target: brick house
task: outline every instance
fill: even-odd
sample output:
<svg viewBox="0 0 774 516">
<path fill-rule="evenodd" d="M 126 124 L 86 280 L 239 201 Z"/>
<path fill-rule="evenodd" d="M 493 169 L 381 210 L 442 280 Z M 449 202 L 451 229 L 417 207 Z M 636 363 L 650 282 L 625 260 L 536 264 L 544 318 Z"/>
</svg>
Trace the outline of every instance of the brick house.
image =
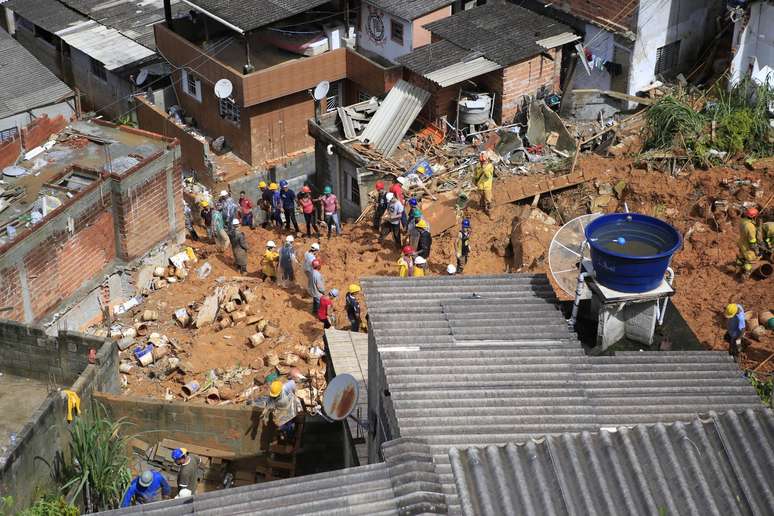
<svg viewBox="0 0 774 516">
<path fill-rule="evenodd" d="M 21 161 L 15 168 L 14 177 L 6 177 L 6 190 L 17 192 L 0 216 L 0 306 L 5 308 L 3 318 L 29 323 L 39 323 L 56 311 L 79 302 L 92 291 L 99 291 L 101 302 L 107 305 L 126 296 L 121 281 L 108 281 L 108 276 L 126 264 L 130 264 L 161 243 L 182 241 L 184 230 L 180 153 L 177 141 L 125 126 L 117 126 L 99 121 L 78 121 L 68 125 L 60 116 L 59 120 L 38 119 L 34 127 L 25 129 L 21 135 L 24 148 L 28 150 L 48 141 L 57 142 L 32 158 Z M 19 143 L 9 142 L 0 148 L 0 161 L 8 154 L 19 156 Z"/>
<path fill-rule="evenodd" d="M 458 97 L 462 91 L 494 94 L 493 119 L 499 123 L 510 123 L 521 107 L 524 97 L 559 90 L 563 57 L 562 46 L 578 39 L 570 27 L 517 5 L 506 3 L 493 3 L 477 7 L 431 23 L 424 27 L 432 33 L 432 43 L 399 58 L 398 62 L 404 66 L 404 78 L 433 93 L 421 116 L 444 127 L 440 119 L 455 122 Z"/>
</svg>

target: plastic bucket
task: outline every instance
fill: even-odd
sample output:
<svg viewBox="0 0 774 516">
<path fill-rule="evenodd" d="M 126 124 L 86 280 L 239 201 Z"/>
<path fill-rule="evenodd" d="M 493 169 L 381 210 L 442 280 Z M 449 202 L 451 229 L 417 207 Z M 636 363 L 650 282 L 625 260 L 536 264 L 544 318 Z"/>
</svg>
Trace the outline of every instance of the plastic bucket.
<svg viewBox="0 0 774 516">
<path fill-rule="evenodd" d="M 192 381 L 185 384 L 182 388 L 183 393 L 187 396 L 190 397 L 200 389 L 200 385 L 197 381 Z"/>
</svg>

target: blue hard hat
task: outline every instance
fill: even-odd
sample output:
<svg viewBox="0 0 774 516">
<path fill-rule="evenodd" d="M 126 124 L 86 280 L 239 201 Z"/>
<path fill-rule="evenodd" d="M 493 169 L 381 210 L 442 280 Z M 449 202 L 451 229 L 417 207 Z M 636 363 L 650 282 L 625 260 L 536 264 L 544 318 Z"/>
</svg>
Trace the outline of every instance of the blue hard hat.
<svg viewBox="0 0 774 516">
<path fill-rule="evenodd" d="M 174 461 L 176 461 L 182 458 L 186 455 L 187 452 L 188 451 L 182 448 L 177 448 L 172 451 L 171 456 Z"/>
<path fill-rule="evenodd" d="M 279 184 L 281 188 L 284 188 L 288 186 L 288 182 L 285 180 L 280 180 Z"/>
<path fill-rule="evenodd" d="M 413 198 L 409 199 L 409 203 L 411 206 L 415 206 L 419 203 L 418 202 L 416 198 Z"/>
<path fill-rule="evenodd" d="M 466 218 L 467 219 L 463 219 L 462 224 L 462 228 L 469 228 L 471 227 L 470 220 Z"/>
</svg>

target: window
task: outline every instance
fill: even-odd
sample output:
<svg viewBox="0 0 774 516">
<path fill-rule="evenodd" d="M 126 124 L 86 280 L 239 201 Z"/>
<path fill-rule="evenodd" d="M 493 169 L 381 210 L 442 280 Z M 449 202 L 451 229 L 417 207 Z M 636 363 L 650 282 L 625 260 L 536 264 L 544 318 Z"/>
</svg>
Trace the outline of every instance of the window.
<svg viewBox="0 0 774 516">
<path fill-rule="evenodd" d="M 8 129 L 2 130 L 0 132 L 0 143 L 1 143 L 15 139 L 18 135 L 18 127 L 13 127 Z"/>
<path fill-rule="evenodd" d="M 230 99 L 226 98 L 219 100 L 219 113 L 221 117 L 225 119 L 233 122 L 239 125 L 240 121 L 240 108 Z"/>
<path fill-rule="evenodd" d="M 391 40 L 403 46 L 403 31 L 404 27 L 402 23 L 393 19 L 390 20 L 390 24 Z"/>
<path fill-rule="evenodd" d="M 182 88 L 185 93 L 194 98 L 201 103 L 202 98 L 201 93 L 201 81 L 197 79 L 195 75 L 191 73 L 184 69 L 182 72 L 182 76 L 181 80 L 182 84 Z"/>
<path fill-rule="evenodd" d="M 676 69 L 679 61 L 680 42 L 679 40 L 657 49 L 656 57 L 655 74 L 668 74 Z"/>
<path fill-rule="evenodd" d="M 326 112 L 330 112 L 334 111 L 338 108 L 340 103 L 339 99 L 340 95 L 340 89 L 341 81 L 337 81 L 330 84 L 329 90 L 326 101 Z"/>
<path fill-rule="evenodd" d="M 90 63 L 91 73 L 97 78 L 104 82 L 107 82 L 107 73 L 102 63 L 98 61 L 93 58 L 90 58 Z"/>
<path fill-rule="evenodd" d="M 358 181 L 356 177 L 350 176 L 350 200 L 354 203 L 359 206 L 361 201 L 360 192 Z"/>
</svg>

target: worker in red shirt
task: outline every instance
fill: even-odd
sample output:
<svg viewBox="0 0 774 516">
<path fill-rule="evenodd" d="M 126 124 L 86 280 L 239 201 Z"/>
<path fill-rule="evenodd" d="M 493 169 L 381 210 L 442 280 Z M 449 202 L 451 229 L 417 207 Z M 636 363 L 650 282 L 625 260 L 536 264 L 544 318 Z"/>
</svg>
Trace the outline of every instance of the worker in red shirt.
<svg viewBox="0 0 774 516">
<path fill-rule="evenodd" d="M 338 289 L 331 289 L 328 294 L 321 297 L 320 304 L 317 315 L 319 320 L 323 323 L 323 328 L 326 329 L 331 328 L 332 324 L 330 322 L 333 300 L 337 298 L 339 293 Z"/>
<path fill-rule="evenodd" d="M 401 183 L 399 182 L 397 177 L 393 177 L 393 183 L 388 191 L 394 194 L 394 196 L 398 198 L 399 201 L 402 206 L 405 202 Z"/>
<path fill-rule="evenodd" d="M 241 221 L 241 226 L 246 227 L 253 228 L 253 215 L 252 210 L 253 206 L 251 201 L 246 195 L 246 191 L 240 191 L 239 204 L 240 208 L 239 213 Z"/>
</svg>

